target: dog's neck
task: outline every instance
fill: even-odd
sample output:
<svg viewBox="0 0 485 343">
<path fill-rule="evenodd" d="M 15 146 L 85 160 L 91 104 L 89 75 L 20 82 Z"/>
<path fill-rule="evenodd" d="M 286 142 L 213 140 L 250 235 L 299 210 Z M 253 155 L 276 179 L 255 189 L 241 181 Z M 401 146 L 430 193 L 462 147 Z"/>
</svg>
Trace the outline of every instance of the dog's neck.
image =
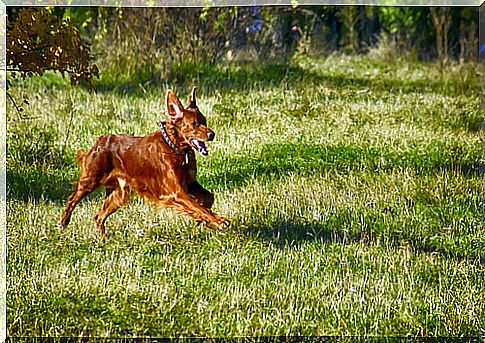
<svg viewBox="0 0 485 343">
<path fill-rule="evenodd" d="M 160 125 L 162 130 L 165 130 L 166 135 L 167 135 L 169 140 L 174 146 L 170 146 L 174 151 L 180 154 L 185 154 L 192 149 L 191 147 L 179 133 L 177 126 L 173 123 L 169 122 L 161 122 Z M 168 141 L 167 144 L 171 145 Z"/>
</svg>

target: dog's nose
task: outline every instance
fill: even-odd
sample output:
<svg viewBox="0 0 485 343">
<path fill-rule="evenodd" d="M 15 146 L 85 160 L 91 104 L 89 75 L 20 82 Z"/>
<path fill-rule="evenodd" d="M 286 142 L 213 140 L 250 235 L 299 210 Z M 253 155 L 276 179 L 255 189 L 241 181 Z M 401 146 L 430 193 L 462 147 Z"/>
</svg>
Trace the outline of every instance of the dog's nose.
<svg viewBox="0 0 485 343">
<path fill-rule="evenodd" d="M 215 136 L 215 133 L 213 131 L 209 131 L 208 134 L 208 140 L 210 141 L 214 140 Z"/>
</svg>

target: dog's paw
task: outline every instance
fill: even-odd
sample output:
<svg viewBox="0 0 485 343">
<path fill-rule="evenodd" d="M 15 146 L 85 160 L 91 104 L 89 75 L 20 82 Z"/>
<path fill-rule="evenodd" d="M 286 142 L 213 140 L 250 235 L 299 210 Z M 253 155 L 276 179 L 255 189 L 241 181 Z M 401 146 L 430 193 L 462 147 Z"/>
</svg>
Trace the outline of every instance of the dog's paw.
<svg viewBox="0 0 485 343">
<path fill-rule="evenodd" d="M 229 227 L 229 221 L 221 217 L 218 217 L 217 221 L 209 222 L 206 223 L 206 226 L 211 229 L 216 230 L 220 230 L 225 229 Z"/>
<path fill-rule="evenodd" d="M 223 226 L 224 229 L 227 229 L 230 225 L 230 221 L 226 219 L 224 219 Z"/>
<path fill-rule="evenodd" d="M 230 221 L 222 217 L 219 217 L 219 219 L 216 225 L 218 229 L 227 229 L 230 225 Z"/>
<path fill-rule="evenodd" d="M 209 229 L 218 230 L 227 229 L 231 223 L 226 219 L 217 215 L 213 215 L 216 217 L 211 221 L 206 221 L 205 223 L 206 227 L 211 228 Z M 196 222 L 199 223 L 199 221 Z"/>
</svg>

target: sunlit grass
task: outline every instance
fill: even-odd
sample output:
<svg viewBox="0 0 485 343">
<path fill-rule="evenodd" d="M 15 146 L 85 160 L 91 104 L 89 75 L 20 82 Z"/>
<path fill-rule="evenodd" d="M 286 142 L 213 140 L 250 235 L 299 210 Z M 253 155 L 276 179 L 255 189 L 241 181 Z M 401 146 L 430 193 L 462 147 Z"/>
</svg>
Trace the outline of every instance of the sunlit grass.
<svg viewBox="0 0 485 343">
<path fill-rule="evenodd" d="M 480 214 L 480 164 L 479 106 L 477 66 L 451 65 L 442 70 L 440 66 L 399 60 L 392 66 L 364 57 L 333 56 L 320 60 L 300 58 L 289 64 L 226 64 L 187 77 L 186 84 L 172 86 L 185 102 L 188 91 L 199 77 L 199 105 L 217 135 L 207 158 L 198 157 L 200 182 L 216 194 L 215 211 L 231 220 L 231 228 L 219 233 L 196 225 L 192 219 L 177 217 L 168 210 L 157 211 L 137 197 L 107 220 L 108 240 L 99 241 L 91 218 L 102 204 L 102 191 L 91 195 L 76 207 L 69 228 L 60 233 L 55 225 L 78 174 L 74 157 L 77 149 L 88 149 L 99 135 L 115 132 L 142 135 L 157 130 L 156 120 L 162 119 L 165 89 L 134 87 L 90 94 L 81 89 L 67 87 L 53 77 L 20 82 L 11 91 L 14 96 L 30 100 L 24 114 L 33 119 L 19 120 L 11 105 L 8 109 L 7 219 L 8 223 L 8 336 L 218 336 L 342 335 L 439 336 L 478 335 L 480 313 L 484 312 L 480 256 L 485 241 Z"/>
</svg>

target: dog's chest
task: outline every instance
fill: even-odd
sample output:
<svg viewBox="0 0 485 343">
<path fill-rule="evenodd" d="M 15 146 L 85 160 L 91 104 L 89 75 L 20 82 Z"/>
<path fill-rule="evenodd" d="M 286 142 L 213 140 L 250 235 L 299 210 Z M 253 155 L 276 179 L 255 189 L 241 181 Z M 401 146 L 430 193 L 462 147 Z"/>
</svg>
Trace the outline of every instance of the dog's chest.
<svg viewBox="0 0 485 343">
<path fill-rule="evenodd" d="M 178 174 L 178 179 L 181 180 L 182 186 L 186 187 L 188 185 L 196 180 L 196 176 L 197 172 L 196 165 L 195 155 L 193 152 L 188 154 L 188 158 L 180 159 L 176 165 L 176 174 Z"/>
</svg>

